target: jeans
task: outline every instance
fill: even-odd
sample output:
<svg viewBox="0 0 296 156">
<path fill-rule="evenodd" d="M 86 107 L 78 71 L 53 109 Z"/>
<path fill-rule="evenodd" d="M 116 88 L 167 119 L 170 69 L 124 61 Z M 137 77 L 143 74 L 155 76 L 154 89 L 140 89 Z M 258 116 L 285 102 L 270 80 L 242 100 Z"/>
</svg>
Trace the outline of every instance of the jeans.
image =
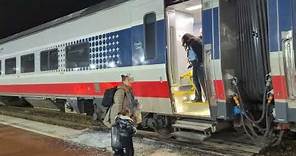
<svg viewBox="0 0 296 156">
<path fill-rule="evenodd" d="M 193 67 L 193 82 L 196 88 L 195 93 L 195 100 L 201 101 L 202 99 L 202 88 L 206 94 L 205 87 L 205 81 L 204 76 L 205 78 L 205 73 L 203 64 L 198 62 L 199 61 L 192 61 L 191 63 Z"/>
</svg>

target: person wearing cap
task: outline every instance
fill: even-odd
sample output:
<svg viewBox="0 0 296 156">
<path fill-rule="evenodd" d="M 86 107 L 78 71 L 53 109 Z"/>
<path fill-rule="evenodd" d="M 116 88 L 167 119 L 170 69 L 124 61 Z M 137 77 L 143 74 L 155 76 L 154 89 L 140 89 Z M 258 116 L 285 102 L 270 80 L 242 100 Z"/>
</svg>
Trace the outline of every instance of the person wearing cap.
<svg viewBox="0 0 296 156">
<path fill-rule="evenodd" d="M 115 123 L 115 119 L 117 115 L 121 112 L 128 112 L 130 113 L 126 115 L 130 117 L 131 117 L 136 124 L 138 124 L 142 122 L 140 110 L 140 106 L 136 99 L 135 99 L 131 85 L 133 78 L 128 75 L 121 75 L 121 79 L 122 81 L 121 85 L 118 86 L 113 98 L 114 99 L 114 103 L 111 108 L 110 111 L 108 111 L 104 120 L 105 125 L 107 125 L 109 127 Z"/>
</svg>

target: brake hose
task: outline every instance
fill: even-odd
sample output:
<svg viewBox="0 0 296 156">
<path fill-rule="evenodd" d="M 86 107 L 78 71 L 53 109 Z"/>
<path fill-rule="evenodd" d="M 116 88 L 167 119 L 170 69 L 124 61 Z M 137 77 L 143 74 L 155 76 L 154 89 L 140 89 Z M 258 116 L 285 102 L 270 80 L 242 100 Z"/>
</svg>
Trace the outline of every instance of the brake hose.
<svg viewBox="0 0 296 156">
<path fill-rule="evenodd" d="M 269 104 L 270 104 L 272 99 L 269 96 L 268 103 L 266 103 L 266 100 L 267 90 L 271 83 L 271 79 L 269 73 L 266 77 L 268 78 L 266 82 L 263 100 L 263 108 L 261 116 L 258 120 L 252 120 L 248 114 L 244 107 L 244 104 L 242 100 L 239 89 L 237 85 L 237 78 L 233 78 L 232 83 L 234 85 L 238 95 L 239 100 L 241 101 L 239 106 L 238 104 L 238 106 L 241 111 L 241 120 L 243 128 L 247 135 L 247 136 L 253 140 L 254 140 L 254 136 L 256 137 L 258 136 L 254 129 L 249 127 L 249 129 L 253 135 L 253 136 L 250 133 L 247 128 L 245 124 L 244 118 L 245 118 L 257 128 L 263 135 L 264 133 L 264 137 L 267 137 L 270 131 L 271 119 L 269 117 Z M 266 118 L 266 126 L 265 128 L 261 128 L 261 127 L 257 125 L 263 121 L 264 117 Z M 237 104 L 237 100 L 235 100 L 236 102 Z"/>
<path fill-rule="evenodd" d="M 259 119 L 257 120 L 252 120 L 246 113 L 244 114 L 246 118 L 247 119 L 251 122 L 255 124 L 261 123 L 263 120 L 265 116 L 266 112 L 266 96 L 269 85 L 270 87 L 271 81 L 270 74 L 267 74 L 266 76 L 267 78 L 265 87 L 264 92 L 263 101 L 263 105 L 262 112 Z M 234 85 L 236 90 L 238 94 L 238 98 L 240 99 L 242 106 L 244 106 L 243 100 L 242 100 L 239 89 L 237 85 L 237 78 L 233 78 L 232 84 Z M 243 112 L 247 112 L 244 109 L 244 107 L 241 108 L 243 108 Z"/>
</svg>

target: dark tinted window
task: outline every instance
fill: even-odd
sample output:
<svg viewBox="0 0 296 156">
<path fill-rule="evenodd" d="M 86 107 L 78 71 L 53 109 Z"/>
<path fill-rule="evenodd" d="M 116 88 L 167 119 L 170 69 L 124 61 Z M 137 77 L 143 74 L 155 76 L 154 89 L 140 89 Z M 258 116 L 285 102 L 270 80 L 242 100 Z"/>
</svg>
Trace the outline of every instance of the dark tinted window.
<svg viewBox="0 0 296 156">
<path fill-rule="evenodd" d="M 31 54 L 27 55 L 21 56 L 21 73 L 35 72 L 33 71 L 35 71 L 34 54 Z"/>
<path fill-rule="evenodd" d="M 6 59 L 5 62 L 5 74 L 16 74 L 16 58 L 9 58 L 11 59 Z"/>
<path fill-rule="evenodd" d="M 89 47 L 89 43 L 82 43 L 78 44 L 72 45 L 66 47 L 66 68 L 73 68 L 84 67 L 88 67 L 90 63 L 89 52 L 90 48 Z"/>
<path fill-rule="evenodd" d="M 145 39 L 145 59 L 154 59 L 156 54 L 156 14 L 154 13 L 149 13 L 144 16 L 144 21 Z"/>
<path fill-rule="evenodd" d="M 58 49 L 51 49 L 53 50 L 42 51 L 40 54 L 40 70 L 43 71 L 54 70 L 58 69 Z"/>
</svg>

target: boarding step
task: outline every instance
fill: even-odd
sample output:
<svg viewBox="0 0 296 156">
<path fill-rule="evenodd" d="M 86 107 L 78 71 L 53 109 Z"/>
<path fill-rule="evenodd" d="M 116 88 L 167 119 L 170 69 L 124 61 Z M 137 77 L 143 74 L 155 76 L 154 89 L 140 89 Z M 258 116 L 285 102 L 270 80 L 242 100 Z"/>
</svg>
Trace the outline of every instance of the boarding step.
<svg viewBox="0 0 296 156">
<path fill-rule="evenodd" d="M 206 133 L 211 132 L 209 133 L 215 132 L 215 123 L 211 121 L 192 120 L 177 120 L 173 126 L 173 127 L 181 129 L 193 130 L 195 131 L 208 132 Z"/>
<path fill-rule="evenodd" d="M 216 130 L 216 122 L 215 122 L 211 120 L 206 120 L 192 119 L 188 119 L 185 118 L 176 120 L 175 124 L 171 125 L 174 127 L 175 131 L 172 135 L 176 137 L 177 139 L 194 140 L 202 141 L 210 137 L 212 133 L 214 133 Z"/>
</svg>

